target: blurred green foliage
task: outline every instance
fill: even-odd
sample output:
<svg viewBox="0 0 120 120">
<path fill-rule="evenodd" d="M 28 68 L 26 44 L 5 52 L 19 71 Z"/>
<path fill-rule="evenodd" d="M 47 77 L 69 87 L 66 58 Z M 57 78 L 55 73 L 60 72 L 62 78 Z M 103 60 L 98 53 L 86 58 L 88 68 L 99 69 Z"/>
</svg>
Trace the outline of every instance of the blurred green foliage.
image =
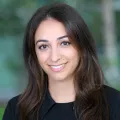
<svg viewBox="0 0 120 120">
<path fill-rule="evenodd" d="M 0 120 L 2 120 L 2 119 L 4 112 L 5 108 L 0 108 Z"/>
<path fill-rule="evenodd" d="M 74 7 L 79 12 L 86 22 L 89 27 L 89 28 L 93 35 L 97 44 L 97 48 L 99 55 L 101 65 L 106 67 L 108 65 L 104 55 L 104 44 L 102 32 L 103 26 L 103 22 L 101 14 L 101 0 L 19 0 L 21 1 L 13 0 L 1 0 L 0 3 L 0 54 L 0 79 L 2 79 L 0 82 L 0 94 L 2 94 L 3 96 L 1 96 L 0 99 L 3 97 L 8 98 L 5 96 L 11 97 L 8 95 L 14 91 L 16 92 L 13 94 L 17 94 L 23 89 L 26 84 L 27 79 L 26 79 L 22 53 L 23 36 L 24 36 L 25 27 L 28 21 L 37 8 L 44 5 L 49 4 L 56 2 L 64 2 Z M 120 27 L 120 23 L 119 25 L 120 17 L 120 11 L 115 11 L 117 39 L 118 45 L 120 45 L 120 33 L 119 35 Z M 119 52 L 119 56 L 120 54 L 120 47 L 118 47 Z M 119 64 L 117 63 L 120 69 L 120 62 L 119 60 Z M 1 91 L 5 91 L 4 92 L 4 96 L 3 94 Z M 113 63 L 115 62 L 114 60 Z M 13 95 L 12 93 L 11 96 Z M 119 58 L 120 61 L 120 57 Z"/>
</svg>

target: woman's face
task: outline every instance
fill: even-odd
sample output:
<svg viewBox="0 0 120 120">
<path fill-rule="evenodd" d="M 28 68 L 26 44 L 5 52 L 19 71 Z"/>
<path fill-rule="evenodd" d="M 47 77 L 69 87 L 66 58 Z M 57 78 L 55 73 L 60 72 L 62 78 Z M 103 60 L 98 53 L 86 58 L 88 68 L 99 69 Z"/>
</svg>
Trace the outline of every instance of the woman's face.
<svg viewBox="0 0 120 120">
<path fill-rule="evenodd" d="M 64 25 L 56 20 L 51 18 L 48 19 L 43 21 L 42 21 L 38 27 L 35 34 L 35 49 L 38 60 L 40 65 L 45 72 L 48 76 L 48 80 L 53 80 L 58 81 L 69 80 L 73 79 L 73 73 L 77 66 L 79 61 L 79 56 L 77 51 L 73 46 L 70 41 L 67 35 Z"/>
</svg>

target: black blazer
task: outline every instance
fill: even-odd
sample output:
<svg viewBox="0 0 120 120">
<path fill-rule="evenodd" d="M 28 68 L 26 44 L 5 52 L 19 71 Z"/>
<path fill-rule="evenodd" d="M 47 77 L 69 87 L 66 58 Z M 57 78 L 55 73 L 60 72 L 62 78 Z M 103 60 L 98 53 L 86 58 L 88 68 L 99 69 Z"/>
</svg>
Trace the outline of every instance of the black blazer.
<svg viewBox="0 0 120 120">
<path fill-rule="evenodd" d="M 120 92 L 110 87 L 106 86 L 103 87 L 105 88 L 104 91 L 107 98 L 108 103 L 110 112 L 110 120 L 120 120 Z M 3 120 L 20 120 L 18 119 L 19 115 L 18 108 L 16 107 L 16 103 L 17 105 L 19 94 L 18 96 L 14 97 L 8 101 L 8 103 L 3 116 Z M 51 108 L 55 103 L 48 93 L 47 94 L 44 101 L 42 106 L 43 106 L 40 110 L 40 117 L 41 115 L 40 119 L 41 118 L 40 120 L 44 120 L 44 118 L 46 114 Z"/>
</svg>

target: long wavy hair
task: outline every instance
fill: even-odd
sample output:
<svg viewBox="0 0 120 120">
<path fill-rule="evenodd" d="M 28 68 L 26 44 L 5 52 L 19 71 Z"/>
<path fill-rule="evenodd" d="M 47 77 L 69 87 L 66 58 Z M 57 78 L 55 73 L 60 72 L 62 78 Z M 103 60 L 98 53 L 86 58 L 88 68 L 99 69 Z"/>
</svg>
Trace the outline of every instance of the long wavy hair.
<svg viewBox="0 0 120 120">
<path fill-rule="evenodd" d="M 89 31 L 87 26 L 82 18 L 76 10 L 70 6 L 66 4 L 62 3 L 57 3 L 59 4 L 55 4 L 42 7 L 37 10 L 30 20 L 27 26 L 25 35 L 24 40 L 23 50 L 25 65 L 27 69 L 28 73 L 28 84 L 25 90 L 21 95 L 19 99 L 18 105 L 19 105 L 20 120 L 38 120 L 39 118 L 39 112 L 40 106 L 41 106 L 44 99 L 46 88 L 47 90 L 47 79 L 48 81 L 47 75 L 42 69 L 38 62 L 38 61 L 35 50 L 35 40 L 34 38 L 36 30 L 41 22 L 49 18 L 52 18 L 60 22 L 65 26 L 67 34 L 70 39 L 80 54 L 80 57 L 79 64 L 76 69 L 74 76 L 74 82 L 76 94 L 76 97 L 74 103 L 74 110 L 77 120 L 108 120 L 108 111 L 107 102 L 104 94 L 103 79 L 104 79 L 102 71 L 99 64 L 95 46 L 95 43 L 91 34 Z"/>
</svg>

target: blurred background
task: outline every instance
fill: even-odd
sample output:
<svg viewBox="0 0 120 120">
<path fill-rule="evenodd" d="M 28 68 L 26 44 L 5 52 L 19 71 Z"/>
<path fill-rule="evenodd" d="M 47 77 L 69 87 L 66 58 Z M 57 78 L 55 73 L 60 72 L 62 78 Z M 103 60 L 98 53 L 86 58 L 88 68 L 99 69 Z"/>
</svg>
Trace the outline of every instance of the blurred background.
<svg viewBox="0 0 120 120">
<path fill-rule="evenodd" d="M 120 0 L 18 0 L 0 0 L 0 110 L 3 111 L 4 107 L 9 99 L 16 95 L 20 94 L 25 88 L 27 83 L 27 78 L 26 71 L 24 67 L 22 52 L 23 37 L 24 35 L 25 27 L 30 18 L 37 9 L 38 8 L 44 5 L 49 4 L 56 2 L 64 2 L 76 8 L 83 18 L 87 24 L 96 42 L 97 50 L 99 58 L 99 60 L 103 70 L 105 78 L 105 84 L 106 84 L 115 88 L 116 89 L 120 90 Z M 1 117 L 3 113 L 4 112 L 0 112 Z"/>
</svg>

